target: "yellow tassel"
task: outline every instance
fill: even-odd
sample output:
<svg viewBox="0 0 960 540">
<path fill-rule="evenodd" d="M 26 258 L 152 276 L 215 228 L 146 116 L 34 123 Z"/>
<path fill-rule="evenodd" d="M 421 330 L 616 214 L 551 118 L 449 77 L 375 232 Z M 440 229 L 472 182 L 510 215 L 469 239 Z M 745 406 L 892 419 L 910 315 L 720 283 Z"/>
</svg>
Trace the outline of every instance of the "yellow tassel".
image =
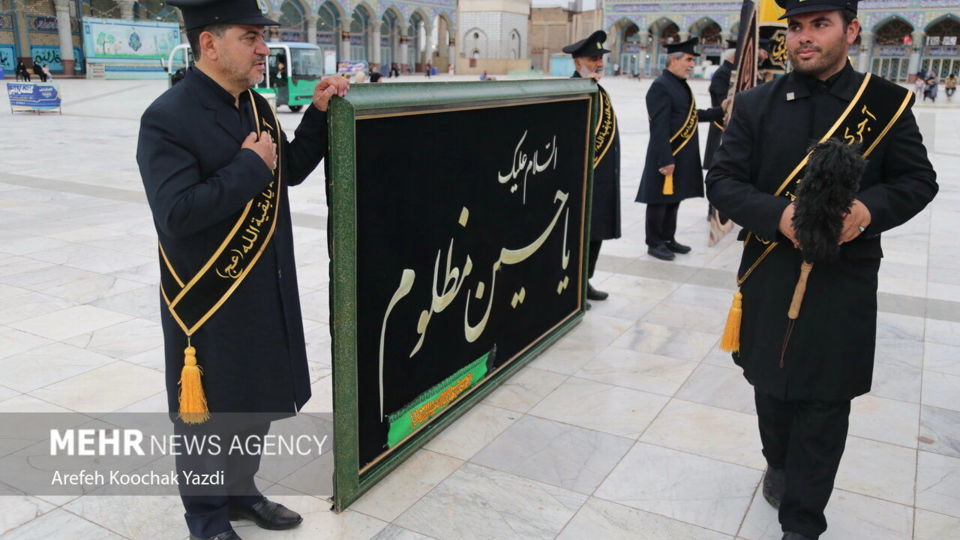
<svg viewBox="0 0 960 540">
<path fill-rule="evenodd" d="M 739 352 L 740 342 L 740 334 L 742 314 L 742 295 L 739 291 L 734 294 L 734 300 L 728 314 L 726 324 L 720 344 L 720 349 L 729 352 Z"/>
<path fill-rule="evenodd" d="M 674 175 L 670 174 L 665 176 L 664 184 L 663 189 L 663 195 L 673 195 L 674 193 L 673 180 L 673 176 Z"/>
<path fill-rule="evenodd" d="M 179 384 L 179 418 L 189 424 L 196 424 L 204 422 L 210 418 L 206 400 L 201 382 L 201 369 L 197 364 L 195 347 L 189 346 L 184 351 L 185 356 Z"/>
</svg>

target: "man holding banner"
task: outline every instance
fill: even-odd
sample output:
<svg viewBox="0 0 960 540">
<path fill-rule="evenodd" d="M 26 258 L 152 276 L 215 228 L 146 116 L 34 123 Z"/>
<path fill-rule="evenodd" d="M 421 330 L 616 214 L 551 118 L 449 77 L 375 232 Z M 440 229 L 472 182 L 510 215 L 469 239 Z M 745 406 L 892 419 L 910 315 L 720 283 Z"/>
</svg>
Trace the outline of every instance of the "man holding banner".
<svg viewBox="0 0 960 540">
<path fill-rule="evenodd" d="M 679 206 L 683 199 L 704 196 L 703 179 L 698 136 L 698 122 L 720 121 L 723 116 L 722 106 L 699 111 L 687 81 L 694 68 L 698 38 L 693 38 L 685 42 L 667 45 L 668 58 L 666 69 L 652 84 L 646 96 L 646 103 L 650 125 L 650 136 L 644 169 L 636 201 L 646 204 L 646 240 L 649 255 L 662 260 L 672 261 L 677 253 L 689 253 L 691 248 L 676 241 L 675 236 Z"/>
<path fill-rule="evenodd" d="M 295 268 L 288 186 L 300 184 L 318 165 L 327 147 L 326 110 L 332 95 L 345 95 L 349 83 L 339 76 L 321 79 L 293 142 L 288 142 L 268 102 L 250 89 L 264 79 L 269 51 L 264 40 L 264 26 L 279 24 L 265 17 L 257 0 L 170 0 L 168 4 L 180 7 L 196 61 L 182 81 L 159 97 L 142 116 L 137 159 L 158 234 L 168 407 L 177 417 L 175 431 L 188 434 L 222 413 L 236 413 L 253 424 L 229 435 L 261 438 L 270 428 L 258 413 L 271 413 L 274 418 L 296 414 L 311 395 Z M 204 495 L 181 492 L 191 538 L 237 539 L 229 520 L 248 519 L 263 528 L 275 530 L 294 528 L 302 521 L 298 514 L 261 496 L 254 482 L 261 456 L 256 452 L 246 455 L 211 455 L 189 461 L 177 457 L 178 474 L 193 465 L 193 472 L 226 476 L 225 489 Z"/>
<path fill-rule="evenodd" d="M 882 255 L 880 234 L 909 220 L 930 202 L 939 188 L 911 108 L 915 98 L 908 90 L 879 78 L 855 72 L 847 60 L 848 47 L 855 42 L 861 26 L 856 18 L 857 0 L 777 0 L 787 20 L 786 47 L 794 72 L 738 95 L 706 182 L 710 203 L 743 227 L 744 247 L 735 299 L 720 347 L 730 351 L 754 389 L 763 453 L 769 465 L 762 484 L 765 499 L 778 508 L 785 539 L 818 538 L 827 528 L 824 515 L 846 440 L 851 399 L 870 391 L 876 335 L 878 272 Z M 801 311 L 790 310 L 802 262 L 796 239 L 793 203 L 809 157 L 810 145 L 835 138 L 856 148 L 867 160 L 853 204 L 836 216 L 842 220 L 839 259 L 819 264 L 809 274 Z"/>
</svg>

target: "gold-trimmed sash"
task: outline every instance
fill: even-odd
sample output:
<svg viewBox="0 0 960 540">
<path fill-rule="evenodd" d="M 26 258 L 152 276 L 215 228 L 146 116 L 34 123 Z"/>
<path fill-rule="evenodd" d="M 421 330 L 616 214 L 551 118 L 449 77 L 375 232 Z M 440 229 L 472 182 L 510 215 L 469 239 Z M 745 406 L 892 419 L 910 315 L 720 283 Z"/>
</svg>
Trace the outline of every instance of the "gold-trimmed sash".
<svg viewBox="0 0 960 540">
<path fill-rule="evenodd" d="M 191 345 L 190 337 L 224 305 L 257 263 L 273 238 L 279 216 L 282 180 L 282 136 L 279 130 L 279 123 L 274 115 L 272 125 L 259 114 L 253 92 L 247 90 L 258 132 L 267 131 L 277 143 L 277 163 L 273 173 L 273 180 L 243 208 L 240 216 L 222 242 L 197 273 L 185 283 L 173 266 L 163 246 L 158 246 L 162 263 L 160 281 L 161 292 L 170 314 L 187 336 L 184 365 L 180 381 L 180 418 L 186 423 L 199 423 L 207 420 L 209 415 L 200 379 L 201 371 L 196 359 L 196 349 Z"/>
<path fill-rule="evenodd" d="M 599 108 L 600 116 L 595 133 L 595 151 L 594 168 L 596 168 L 604 158 L 612 146 L 616 136 L 618 128 L 616 117 L 609 96 L 601 86 L 599 89 Z"/>
<path fill-rule="evenodd" d="M 690 99 L 690 108 L 682 126 L 669 140 L 671 147 L 672 155 L 675 156 L 697 135 L 698 129 L 698 116 L 696 108 L 696 103 L 689 86 L 685 85 Z M 673 173 L 664 176 L 664 181 L 662 191 L 662 195 L 674 195 L 674 188 Z"/>
<path fill-rule="evenodd" d="M 840 138 L 849 145 L 856 145 L 866 159 L 891 129 L 915 98 L 913 93 L 899 86 L 887 84 L 867 73 L 852 101 L 826 133 L 819 140 L 820 144 L 833 137 Z M 720 347 L 723 351 L 738 352 L 740 347 L 739 338 L 742 313 L 742 293 L 738 289 L 728 316 Z M 741 287 L 768 255 L 779 245 L 778 241 L 763 240 L 748 232 L 744 242 L 745 257 L 747 249 L 760 250 L 753 263 L 737 279 L 737 286 Z M 810 158 L 808 152 L 776 190 L 775 195 L 795 200 L 797 188 L 803 176 L 803 172 Z M 751 247 L 750 239 L 754 237 L 761 246 Z"/>
</svg>

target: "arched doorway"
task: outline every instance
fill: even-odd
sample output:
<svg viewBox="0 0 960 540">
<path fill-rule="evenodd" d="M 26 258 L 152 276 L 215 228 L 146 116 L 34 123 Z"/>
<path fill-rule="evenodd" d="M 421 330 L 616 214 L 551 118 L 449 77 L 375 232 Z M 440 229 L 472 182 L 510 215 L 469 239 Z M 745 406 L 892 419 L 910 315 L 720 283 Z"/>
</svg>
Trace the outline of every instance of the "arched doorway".
<svg viewBox="0 0 960 540">
<path fill-rule="evenodd" d="M 399 38 L 399 23 L 400 17 L 394 8 L 390 8 L 382 15 L 380 23 L 380 50 L 381 72 L 388 73 L 391 64 L 395 62 L 399 63 L 399 59 L 397 53 Z"/>
<path fill-rule="evenodd" d="M 328 0 L 319 7 L 315 31 L 317 36 L 317 45 L 324 51 L 333 50 L 338 61 L 341 59 L 340 48 L 341 41 L 340 36 L 341 30 L 341 18 L 338 6 L 333 2 Z"/>
<path fill-rule="evenodd" d="M 960 72 L 960 48 L 958 44 L 960 40 L 960 20 L 952 15 L 947 15 L 933 22 L 925 28 L 926 38 L 923 49 L 923 59 L 921 63 L 921 69 L 927 73 L 931 73 L 942 79 L 950 75 Z"/>
<path fill-rule="evenodd" d="M 426 40 L 427 36 L 426 21 L 423 15 L 419 11 L 415 11 L 410 17 L 406 32 L 408 49 L 407 60 L 409 72 L 418 72 L 424 69 L 425 60 L 424 55 L 426 51 Z"/>
<path fill-rule="evenodd" d="M 701 55 L 700 62 L 704 62 L 708 61 L 716 65 L 720 64 L 723 51 L 725 47 L 722 36 L 722 30 L 719 24 L 712 19 L 705 17 L 692 24 L 690 28 L 690 35 L 698 37 L 699 41 Z"/>
<path fill-rule="evenodd" d="M 643 66 L 642 57 L 645 44 L 643 40 L 646 36 L 641 34 L 638 26 L 630 20 L 623 19 L 617 23 L 615 34 L 616 43 L 612 51 L 611 57 L 615 59 L 612 63 L 616 63 L 620 74 L 638 75 Z M 612 74 L 617 71 L 612 65 L 607 68 Z"/>
<path fill-rule="evenodd" d="M 358 5 L 354 10 L 352 16 L 349 29 L 350 49 L 350 61 L 367 62 L 369 59 L 369 34 L 371 22 L 370 12 L 364 5 Z"/>
<path fill-rule="evenodd" d="M 653 46 L 653 50 L 651 54 L 652 64 L 648 63 L 648 71 L 652 74 L 656 74 L 665 69 L 667 57 L 666 46 L 668 44 L 680 42 L 679 29 L 677 24 L 670 19 L 662 18 L 655 22 L 651 26 L 648 31 Z"/>
<path fill-rule="evenodd" d="M 465 32 L 463 41 L 464 52 L 468 58 L 474 59 L 487 57 L 487 37 L 484 31 L 478 28 L 473 28 Z"/>
<path fill-rule="evenodd" d="M 137 20 L 146 20 L 166 22 L 178 22 L 180 18 L 178 10 L 175 8 L 167 5 L 161 0 L 139 0 L 134 6 L 134 18 Z"/>
<path fill-rule="evenodd" d="M 298 1 L 290 0 L 285 0 L 281 7 L 281 15 L 278 22 L 281 23 L 278 30 L 279 40 L 287 42 L 304 42 L 308 41 L 308 30 L 304 7 Z"/>
<path fill-rule="evenodd" d="M 876 27 L 874 44 L 872 52 L 871 73 L 896 82 L 906 81 L 909 74 L 909 57 L 911 53 L 910 36 L 914 29 L 909 23 L 902 19 L 894 17 Z"/>
<path fill-rule="evenodd" d="M 97 18 L 104 18 L 121 19 L 122 15 L 119 3 L 113 0 L 91 0 L 83 5 L 83 11 L 85 16 Z"/>
<path fill-rule="evenodd" d="M 446 72 L 450 65 L 455 65 L 456 61 L 453 52 L 454 34 L 454 30 L 449 20 L 446 15 L 441 13 L 434 18 L 433 31 L 431 38 L 435 42 L 434 56 L 432 62 L 439 72 Z"/>
</svg>

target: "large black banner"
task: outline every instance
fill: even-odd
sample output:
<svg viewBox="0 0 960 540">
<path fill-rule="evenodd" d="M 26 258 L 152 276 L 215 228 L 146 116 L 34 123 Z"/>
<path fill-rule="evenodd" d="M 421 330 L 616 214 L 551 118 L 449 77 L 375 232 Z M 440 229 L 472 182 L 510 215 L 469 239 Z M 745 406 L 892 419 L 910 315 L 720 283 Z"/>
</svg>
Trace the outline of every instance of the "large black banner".
<svg viewBox="0 0 960 540">
<path fill-rule="evenodd" d="M 583 265 L 588 168 L 590 101 L 588 97 L 545 99 L 535 103 L 465 107 L 356 117 L 356 195 L 358 438 L 360 471 L 382 458 L 499 370 L 533 346 L 582 309 Z"/>
</svg>

